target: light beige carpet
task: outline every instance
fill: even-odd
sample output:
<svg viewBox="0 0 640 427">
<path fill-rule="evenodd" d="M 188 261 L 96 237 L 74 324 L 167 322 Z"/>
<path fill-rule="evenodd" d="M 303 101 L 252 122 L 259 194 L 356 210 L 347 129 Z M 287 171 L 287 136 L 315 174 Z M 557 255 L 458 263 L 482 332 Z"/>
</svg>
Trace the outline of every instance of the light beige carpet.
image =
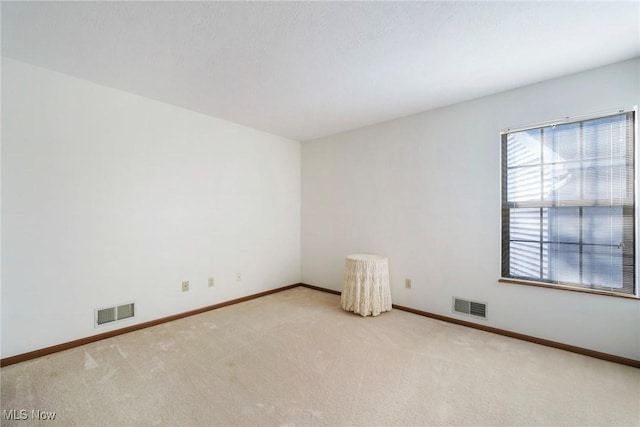
<svg viewBox="0 0 640 427">
<path fill-rule="evenodd" d="M 173 425 L 190 426 L 231 425 L 262 426 L 325 425 L 397 426 L 412 425 L 493 426 L 640 426 L 640 370 L 430 319 L 397 310 L 366 318 L 340 310 L 338 296 L 299 287 L 257 299 L 0 369 L 2 425 L 119 426 Z M 55 421 L 33 421 L 32 410 L 56 412 Z M 24 410 L 29 420 L 5 420 L 8 410 Z"/>
</svg>

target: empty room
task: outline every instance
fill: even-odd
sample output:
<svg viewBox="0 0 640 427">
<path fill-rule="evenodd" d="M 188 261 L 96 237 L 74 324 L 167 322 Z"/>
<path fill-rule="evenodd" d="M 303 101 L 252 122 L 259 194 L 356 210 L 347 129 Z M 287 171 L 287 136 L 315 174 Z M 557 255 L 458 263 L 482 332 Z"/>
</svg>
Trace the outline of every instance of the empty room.
<svg viewBox="0 0 640 427">
<path fill-rule="evenodd" d="M 640 426 L 640 287 L 638 283 L 638 106 L 640 102 L 640 1 L 574 2 L 544 1 L 302 2 L 150 2 L 1 1 L 1 264 L 0 371 L 2 426 L 297 426 Z"/>
</svg>

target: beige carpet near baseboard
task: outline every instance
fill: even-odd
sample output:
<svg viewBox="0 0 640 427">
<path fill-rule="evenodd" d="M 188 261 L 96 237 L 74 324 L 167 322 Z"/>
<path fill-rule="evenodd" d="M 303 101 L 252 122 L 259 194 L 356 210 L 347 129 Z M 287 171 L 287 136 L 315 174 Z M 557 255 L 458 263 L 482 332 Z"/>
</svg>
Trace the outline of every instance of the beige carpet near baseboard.
<svg viewBox="0 0 640 427">
<path fill-rule="evenodd" d="M 2 368 L 0 372 L 2 425 L 119 426 L 174 425 L 189 426 L 233 425 L 252 426 L 291 426 L 295 425 L 362 426 L 446 425 L 453 426 L 640 426 L 640 370 L 634 368 L 431 319 L 397 310 L 366 318 L 339 309 L 339 296 L 300 287 Z M 56 421 L 6 420 L 5 410 L 56 411 Z"/>
</svg>

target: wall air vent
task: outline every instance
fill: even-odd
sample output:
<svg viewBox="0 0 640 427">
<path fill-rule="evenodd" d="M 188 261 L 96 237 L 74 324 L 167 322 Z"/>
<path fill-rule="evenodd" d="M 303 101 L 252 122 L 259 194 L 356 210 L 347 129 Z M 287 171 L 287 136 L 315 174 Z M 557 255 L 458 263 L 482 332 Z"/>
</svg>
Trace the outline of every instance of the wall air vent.
<svg viewBox="0 0 640 427">
<path fill-rule="evenodd" d="M 108 323 L 114 322 L 125 319 L 129 318 L 134 317 L 135 313 L 135 303 L 131 302 L 132 303 L 128 303 L 116 306 L 95 309 L 95 326 L 99 326 Z"/>
<path fill-rule="evenodd" d="M 484 319 L 488 318 L 487 317 L 487 304 L 479 302 L 462 299 L 453 296 L 453 312 L 467 315 Z"/>
<path fill-rule="evenodd" d="M 117 320 L 120 320 L 135 316 L 134 315 L 134 303 L 129 303 L 127 304 L 121 305 L 117 307 Z"/>
<path fill-rule="evenodd" d="M 115 307 L 112 307 L 108 308 L 97 310 L 96 321 L 97 325 L 99 325 L 111 322 L 116 321 L 116 312 Z"/>
</svg>

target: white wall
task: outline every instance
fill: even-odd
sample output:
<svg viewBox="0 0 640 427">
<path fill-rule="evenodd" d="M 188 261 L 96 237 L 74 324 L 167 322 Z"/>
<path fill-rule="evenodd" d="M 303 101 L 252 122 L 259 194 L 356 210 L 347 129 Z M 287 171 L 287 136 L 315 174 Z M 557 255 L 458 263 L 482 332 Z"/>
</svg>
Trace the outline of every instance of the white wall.
<svg viewBox="0 0 640 427">
<path fill-rule="evenodd" d="M 389 257 L 393 299 L 396 304 L 465 320 L 474 320 L 453 314 L 451 309 L 452 295 L 487 302 L 489 319 L 483 324 L 634 359 L 640 359 L 640 301 L 500 283 L 500 130 L 507 127 L 530 124 L 569 116 L 633 106 L 640 103 L 640 60 L 634 60 L 447 107 L 302 144 L 302 221 L 301 244 L 302 282 L 341 291 L 344 257 L 350 253 L 379 253 Z M 404 288 L 404 277 L 413 279 L 411 291 Z"/>
<path fill-rule="evenodd" d="M 300 282 L 300 143 L 11 60 L 2 58 L 2 358 L 290 284 Z M 94 308 L 133 300 L 137 303 L 137 318 L 94 329 Z M 190 280 L 191 292 L 181 293 L 181 281 Z M 215 277 L 215 287 L 207 288 L 207 277 Z M 242 282 L 234 280 L 237 272 L 242 273 Z"/>
</svg>

